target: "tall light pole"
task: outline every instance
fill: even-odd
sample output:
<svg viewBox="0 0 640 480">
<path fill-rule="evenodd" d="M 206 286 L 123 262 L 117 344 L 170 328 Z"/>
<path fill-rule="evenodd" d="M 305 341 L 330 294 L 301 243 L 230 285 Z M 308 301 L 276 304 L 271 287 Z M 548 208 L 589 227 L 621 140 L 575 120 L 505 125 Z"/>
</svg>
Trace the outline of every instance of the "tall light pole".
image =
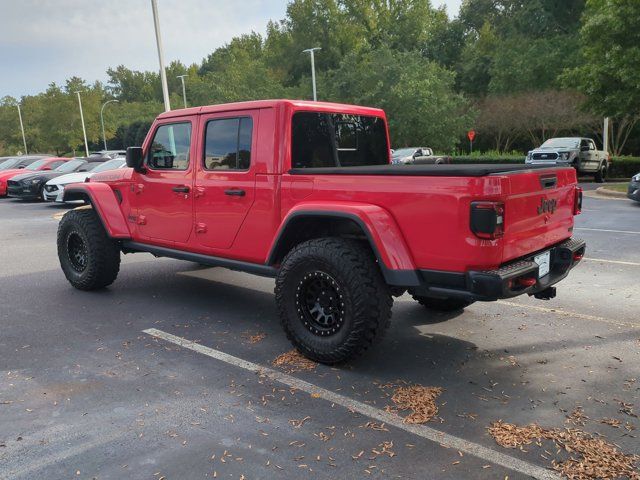
<svg viewBox="0 0 640 480">
<path fill-rule="evenodd" d="M 84 120 L 80 91 L 76 91 L 78 92 L 74 92 L 77 94 L 79 106 L 83 132 L 84 139 L 85 151 L 87 157 L 89 156 L 89 152 L 88 147 L 86 131 Z"/>
<path fill-rule="evenodd" d="M 105 131 L 103 115 L 103 112 L 106 105 L 110 103 L 119 103 L 119 100 L 113 99 L 109 100 L 103 104 L 101 108 L 100 115 L 102 131 L 103 141 L 104 145 L 104 149 L 107 150 L 107 145 Z"/>
<path fill-rule="evenodd" d="M 164 56 L 162 44 L 159 20 L 158 15 L 157 0 L 151 0 L 154 22 L 160 69 L 160 74 L 163 96 L 165 111 L 170 111 L 171 109 L 168 90 L 166 74 L 164 63 Z"/>
<path fill-rule="evenodd" d="M 315 54 L 314 56 L 315 51 L 320 50 L 321 50 L 321 47 L 316 47 L 304 50 L 303 49 L 303 53 L 310 53 L 311 63 L 312 78 L 313 92 L 313 97 L 314 101 L 317 101 L 316 79 L 315 70 Z"/>
<path fill-rule="evenodd" d="M 185 86 L 185 82 L 184 78 L 189 76 L 187 74 L 181 75 L 180 75 L 176 77 L 181 79 L 182 87 L 183 98 L 184 104 L 184 108 L 187 108 L 186 91 Z"/>
<path fill-rule="evenodd" d="M 28 153 L 27 149 L 25 133 L 23 123 L 20 106 L 17 102 L 16 105 L 18 111 L 19 119 L 22 135 L 23 142 L 25 153 L 26 156 Z"/>
</svg>

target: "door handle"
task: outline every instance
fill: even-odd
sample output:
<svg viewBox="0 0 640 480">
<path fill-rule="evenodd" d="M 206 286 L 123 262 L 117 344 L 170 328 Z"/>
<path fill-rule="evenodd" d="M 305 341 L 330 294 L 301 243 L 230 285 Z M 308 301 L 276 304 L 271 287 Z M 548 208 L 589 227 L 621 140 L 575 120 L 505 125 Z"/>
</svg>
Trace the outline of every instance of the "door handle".
<svg viewBox="0 0 640 480">
<path fill-rule="evenodd" d="M 226 190 L 223 192 L 227 195 L 234 196 L 245 196 L 246 192 L 244 190 L 238 189 L 228 189 L 230 190 Z"/>
<path fill-rule="evenodd" d="M 190 187 L 185 185 L 181 186 L 177 186 L 172 188 L 172 192 L 173 191 L 177 193 L 187 193 L 190 191 Z"/>
</svg>

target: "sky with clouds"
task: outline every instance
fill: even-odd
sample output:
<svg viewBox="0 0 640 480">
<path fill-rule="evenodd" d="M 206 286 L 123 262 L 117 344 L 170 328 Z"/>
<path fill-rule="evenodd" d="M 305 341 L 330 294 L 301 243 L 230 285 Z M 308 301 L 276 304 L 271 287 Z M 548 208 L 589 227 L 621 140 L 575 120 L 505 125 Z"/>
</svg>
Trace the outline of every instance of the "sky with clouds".
<svg viewBox="0 0 640 480">
<path fill-rule="evenodd" d="M 158 64 L 150 0 L 0 0 L 0 63 L 2 70 L 0 77 L 0 98 L 6 95 L 18 97 L 43 91 L 51 81 L 61 83 L 74 74 L 89 81 L 106 80 L 106 69 L 122 64 L 134 70 L 157 70 Z M 234 1 L 212 0 L 158 0 L 160 21 L 166 61 L 179 60 L 186 64 L 198 63 L 216 48 L 226 43 L 234 36 L 252 31 L 264 33 L 268 20 L 278 20 L 284 17 L 287 2 L 283 0 L 246 0 Z M 445 5 L 450 16 L 456 16 L 462 0 L 431 0 L 435 6 Z"/>
</svg>

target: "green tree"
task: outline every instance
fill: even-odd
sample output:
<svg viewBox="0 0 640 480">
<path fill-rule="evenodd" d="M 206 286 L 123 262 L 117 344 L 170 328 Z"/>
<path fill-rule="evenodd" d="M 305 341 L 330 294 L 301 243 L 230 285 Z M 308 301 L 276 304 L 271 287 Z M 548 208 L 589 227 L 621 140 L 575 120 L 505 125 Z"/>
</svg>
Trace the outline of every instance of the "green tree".
<svg viewBox="0 0 640 480">
<path fill-rule="evenodd" d="M 592 112 L 605 116 L 613 117 L 615 123 L 612 138 L 612 152 L 617 155 L 621 153 L 634 127 L 640 119 L 640 77 L 638 67 L 640 63 L 640 3 L 636 0 L 587 0 L 587 5 L 580 34 L 582 45 L 580 52 L 581 58 L 580 65 L 566 72 L 563 77 L 567 85 L 574 86 L 587 96 L 586 105 Z"/>
<path fill-rule="evenodd" d="M 330 98 L 334 100 L 383 108 L 388 115 L 392 144 L 396 147 L 426 144 L 440 150 L 451 151 L 465 131 L 471 124 L 471 113 L 465 100 L 462 96 L 454 92 L 454 73 L 426 59 L 417 52 L 399 52 L 388 49 L 379 49 L 346 56 L 338 69 L 324 74 L 325 83 L 330 91 Z"/>
</svg>

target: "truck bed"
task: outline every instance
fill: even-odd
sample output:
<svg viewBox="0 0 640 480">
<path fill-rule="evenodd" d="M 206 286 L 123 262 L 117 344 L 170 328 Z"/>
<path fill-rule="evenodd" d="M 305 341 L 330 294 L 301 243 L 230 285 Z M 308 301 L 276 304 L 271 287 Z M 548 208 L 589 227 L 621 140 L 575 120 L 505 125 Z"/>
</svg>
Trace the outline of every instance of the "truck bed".
<svg viewBox="0 0 640 480">
<path fill-rule="evenodd" d="M 448 164 L 446 165 L 388 165 L 366 166 L 336 167 L 304 168 L 294 168 L 288 172 L 293 175 L 370 175 L 393 176 L 417 176 L 440 177 L 481 177 L 496 174 L 504 174 L 512 172 L 519 172 L 552 168 L 556 166 L 542 165 L 508 164 Z"/>
</svg>

